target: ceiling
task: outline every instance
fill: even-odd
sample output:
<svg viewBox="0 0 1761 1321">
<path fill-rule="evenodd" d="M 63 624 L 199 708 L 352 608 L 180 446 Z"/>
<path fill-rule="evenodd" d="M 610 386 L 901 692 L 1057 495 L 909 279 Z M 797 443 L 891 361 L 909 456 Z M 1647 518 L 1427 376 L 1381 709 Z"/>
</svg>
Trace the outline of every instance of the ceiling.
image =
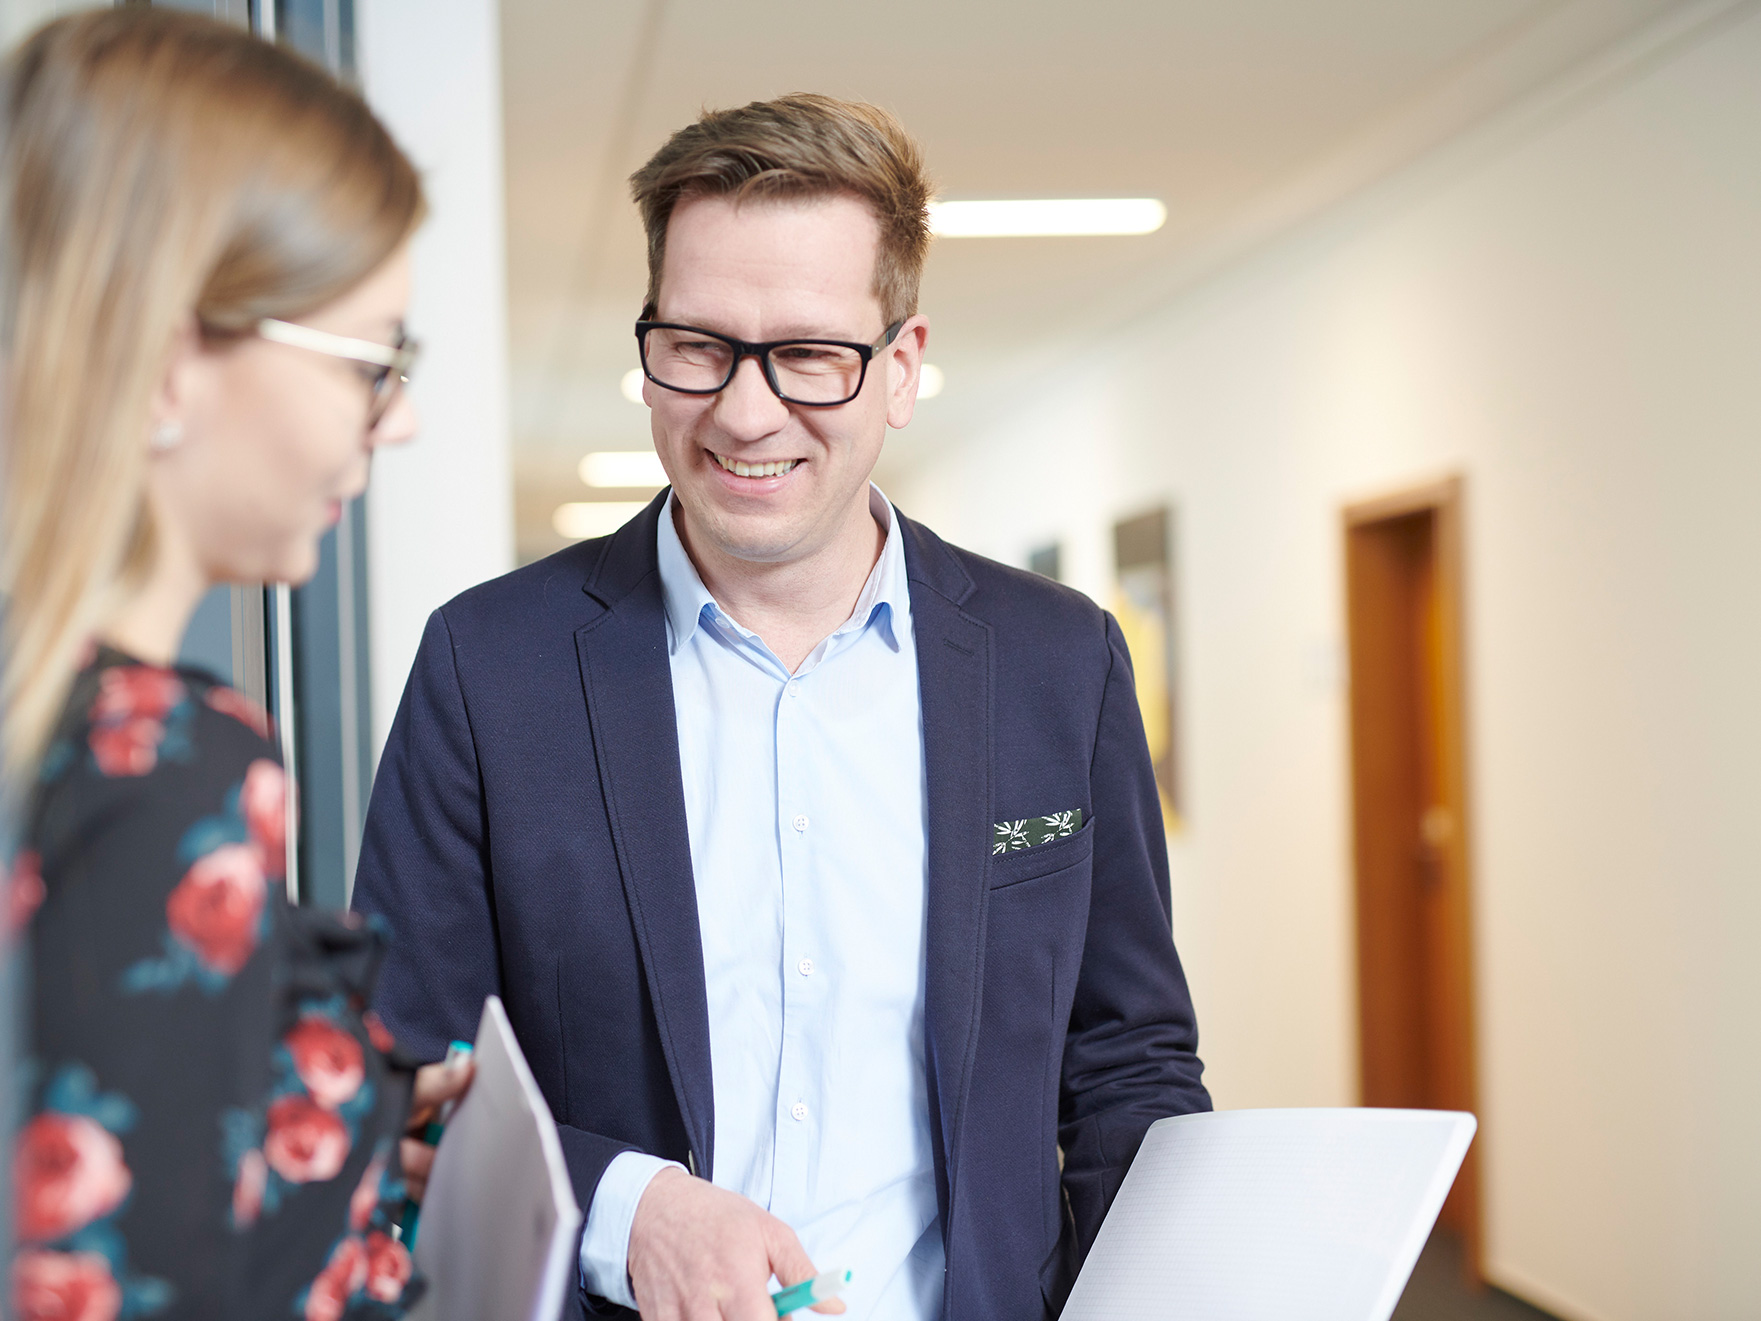
<svg viewBox="0 0 1761 1321">
<path fill-rule="evenodd" d="M 643 491 L 589 491 L 574 474 L 584 452 L 648 447 L 647 409 L 622 397 L 618 381 L 635 362 L 632 328 L 645 283 L 642 235 L 623 180 L 698 111 L 805 89 L 871 101 L 894 110 L 921 141 L 943 197 L 1157 196 L 1168 204 L 1168 224 L 1145 237 L 939 240 L 926 270 L 922 307 L 933 323 L 928 358 L 946 372 L 945 394 L 922 402 L 912 426 L 889 442 L 888 463 L 909 462 L 913 450 L 955 443 L 988 389 L 1144 297 L 1166 298 L 1197 273 L 1372 179 L 1681 2 L 1677 0 L 1120 0 L 798 5 L 769 0 L 502 0 L 516 528 L 522 560 L 562 546 L 549 518 L 561 501 L 634 497 Z"/>
</svg>

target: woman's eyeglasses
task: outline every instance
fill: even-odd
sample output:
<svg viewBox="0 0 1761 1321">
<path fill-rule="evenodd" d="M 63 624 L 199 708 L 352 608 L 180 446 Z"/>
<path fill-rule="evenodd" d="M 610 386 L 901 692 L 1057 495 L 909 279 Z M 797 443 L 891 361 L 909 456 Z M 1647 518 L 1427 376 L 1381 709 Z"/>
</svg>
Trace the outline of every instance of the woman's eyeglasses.
<svg viewBox="0 0 1761 1321">
<path fill-rule="evenodd" d="M 373 370 L 364 373 L 370 383 L 371 391 L 367 425 L 369 432 L 381 420 L 402 385 L 407 384 L 421 350 L 421 344 L 400 331 L 396 343 L 388 345 L 369 340 L 341 336 L 299 324 L 266 317 L 256 324 L 256 334 L 265 339 L 365 365 Z"/>
</svg>

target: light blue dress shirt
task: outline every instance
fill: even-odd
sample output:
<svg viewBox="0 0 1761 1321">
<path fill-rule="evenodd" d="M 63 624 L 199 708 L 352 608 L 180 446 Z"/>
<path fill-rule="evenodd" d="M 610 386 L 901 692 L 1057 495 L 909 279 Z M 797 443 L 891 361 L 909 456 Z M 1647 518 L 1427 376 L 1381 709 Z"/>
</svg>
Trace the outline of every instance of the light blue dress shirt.
<svg viewBox="0 0 1761 1321">
<path fill-rule="evenodd" d="M 659 523 L 658 542 L 685 801 L 706 975 L 715 1120 L 714 1183 L 758 1202 L 793 1228 L 818 1268 L 854 1271 L 844 1296 L 852 1321 L 929 1321 L 941 1311 L 944 1257 L 937 1210 L 924 1055 L 927 822 L 921 704 L 904 552 L 897 518 L 879 489 L 870 487 L 870 508 L 887 539 L 849 620 L 817 645 L 792 676 L 765 643 L 720 610 L 679 541 L 671 495 Z M 632 1307 L 626 1260 L 631 1220 L 648 1181 L 669 1161 L 625 1152 L 608 1165 L 590 1208 L 580 1260 L 589 1291 Z"/>
</svg>

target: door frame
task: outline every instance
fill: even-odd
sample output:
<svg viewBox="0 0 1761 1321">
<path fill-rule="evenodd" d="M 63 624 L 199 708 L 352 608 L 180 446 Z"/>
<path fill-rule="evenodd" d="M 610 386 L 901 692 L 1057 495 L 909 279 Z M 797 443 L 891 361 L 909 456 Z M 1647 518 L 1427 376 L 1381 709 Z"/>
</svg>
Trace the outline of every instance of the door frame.
<svg viewBox="0 0 1761 1321">
<path fill-rule="evenodd" d="M 1455 884 L 1449 889 L 1449 980 L 1465 1048 L 1460 1064 L 1461 1095 L 1451 1101 L 1478 1115 L 1478 1069 L 1471 810 L 1468 780 L 1467 720 L 1469 697 L 1466 681 L 1463 523 L 1464 479 L 1457 473 L 1346 504 L 1341 512 L 1342 594 L 1348 673 L 1352 670 L 1351 542 L 1354 534 L 1371 526 L 1417 514 L 1431 514 L 1433 568 L 1438 618 L 1436 747 L 1437 803 L 1450 813 L 1453 827 L 1440 848 Z M 1355 750 L 1360 744 L 1362 718 L 1354 696 L 1348 703 L 1348 776 L 1352 836 L 1353 968 L 1357 1005 L 1359 1101 L 1363 1100 L 1365 1018 L 1362 931 L 1363 880 L 1358 846 L 1358 769 Z M 1478 1152 L 1482 1143 L 1474 1143 L 1463 1162 L 1452 1196 L 1462 1198 L 1463 1269 L 1476 1286 L 1482 1280 L 1483 1210 Z"/>
</svg>

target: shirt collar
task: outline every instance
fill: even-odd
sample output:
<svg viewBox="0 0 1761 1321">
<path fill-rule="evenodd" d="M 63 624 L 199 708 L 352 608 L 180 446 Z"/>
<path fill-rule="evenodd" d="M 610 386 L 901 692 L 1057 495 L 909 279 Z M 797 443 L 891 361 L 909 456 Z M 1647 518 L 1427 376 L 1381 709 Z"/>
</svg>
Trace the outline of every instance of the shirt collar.
<svg viewBox="0 0 1761 1321">
<path fill-rule="evenodd" d="M 888 646 L 898 652 L 900 635 L 911 614 L 902 535 L 894 509 L 879 488 L 870 483 L 869 509 L 876 522 L 886 529 L 886 539 L 880 555 L 860 594 L 850 618 L 835 634 L 865 627 L 881 614 Z M 657 526 L 657 546 L 664 605 L 669 625 L 669 654 L 676 655 L 692 636 L 708 608 L 725 618 L 684 548 L 675 523 L 675 495 L 670 489 Z"/>
<path fill-rule="evenodd" d="M 658 521 L 657 543 L 659 570 L 662 582 L 664 605 L 669 624 L 669 652 L 674 655 L 688 642 L 706 608 L 714 608 L 714 601 L 683 546 L 675 524 L 675 495 L 670 490 Z"/>
</svg>

